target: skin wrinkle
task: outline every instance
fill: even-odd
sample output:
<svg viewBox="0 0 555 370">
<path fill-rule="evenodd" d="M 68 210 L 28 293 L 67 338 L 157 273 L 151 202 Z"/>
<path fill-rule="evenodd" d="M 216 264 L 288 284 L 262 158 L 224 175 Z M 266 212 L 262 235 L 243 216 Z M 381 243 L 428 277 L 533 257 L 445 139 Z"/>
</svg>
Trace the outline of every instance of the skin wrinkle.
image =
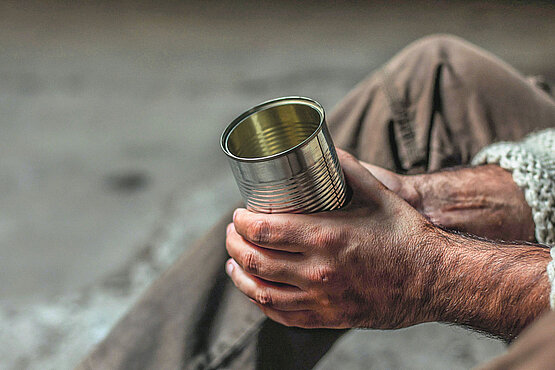
<svg viewBox="0 0 555 370">
<path fill-rule="evenodd" d="M 407 182 L 423 197 L 419 200 L 409 200 L 410 204 L 414 206 L 432 222 L 454 229 L 485 235 L 493 239 L 498 239 L 502 236 L 509 239 L 518 240 L 534 241 L 534 225 L 531 215 L 531 210 L 524 198 L 523 192 L 512 180 L 511 173 L 495 165 L 486 165 L 478 167 L 438 172 L 433 174 L 417 175 L 407 177 Z"/>
</svg>

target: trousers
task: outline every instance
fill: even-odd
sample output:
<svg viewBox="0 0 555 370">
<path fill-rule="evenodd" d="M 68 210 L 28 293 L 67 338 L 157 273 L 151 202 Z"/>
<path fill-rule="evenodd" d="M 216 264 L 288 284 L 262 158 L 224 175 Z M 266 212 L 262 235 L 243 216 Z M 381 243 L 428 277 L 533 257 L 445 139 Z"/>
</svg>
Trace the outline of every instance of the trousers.
<svg viewBox="0 0 555 370">
<path fill-rule="evenodd" d="M 327 119 L 335 145 L 352 153 L 359 159 L 404 174 L 413 174 L 439 170 L 443 168 L 467 164 L 480 149 L 495 141 L 515 141 L 536 130 L 553 126 L 555 119 L 555 104 L 549 94 L 506 64 L 487 52 L 454 36 L 434 35 L 414 42 L 359 84 L 341 101 Z M 267 318 L 233 286 L 224 271 L 224 264 L 228 257 L 225 248 L 225 227 L 231 220 L 231 210 L 206 236 L 197 242 L 151 285 L 140 299 L 81 363 L 78 368 L 103 369 L 202 369 L 223 368 L 246 369 L 311 369 L 318 361 L 346 331 L 342 330 L 293 328 L 280 325 Z"/>
</svg>

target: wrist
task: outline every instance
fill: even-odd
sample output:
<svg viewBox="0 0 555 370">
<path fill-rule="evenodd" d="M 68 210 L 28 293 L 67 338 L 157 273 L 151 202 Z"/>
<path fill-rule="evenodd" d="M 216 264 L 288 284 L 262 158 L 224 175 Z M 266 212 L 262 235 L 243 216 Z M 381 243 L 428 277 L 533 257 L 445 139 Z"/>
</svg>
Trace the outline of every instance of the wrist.
<svg viewBox="0 0 555 370">
<path fill-rule="evenodd" d="M 428 221 L 422 220 L 423 222 L 420 228 L 413 228 L 414 232 L 409 250 L 414 253 L 407 259 L 412 261 L 410 265 L 412 269 L 411 279 L 406 282 L 405 301 L 407 307 L 411 307 L 414 311 L 412 314 L 414 323 L 419 323 L 441 321 L 439 305 L 437 295 L 439 290 L 443 283 L 440 280 L 444 279 L 443 272 L 450 261 L 450 249 L 445 239 L 441 236 L 442 230 Z"/>
</svg>

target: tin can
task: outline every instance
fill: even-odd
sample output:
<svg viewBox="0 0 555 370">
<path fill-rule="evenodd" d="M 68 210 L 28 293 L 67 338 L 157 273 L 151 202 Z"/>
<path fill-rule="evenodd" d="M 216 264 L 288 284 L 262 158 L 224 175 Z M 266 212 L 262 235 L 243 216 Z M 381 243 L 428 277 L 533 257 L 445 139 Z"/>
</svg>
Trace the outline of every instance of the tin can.
<svg viewBox="0 0 555 370">
<path fill-rule="evenodd" d="M 347 197 L 345 179 L 339 163 L 335 149 L 325 121 L 325 113 L 323 107 L 312 99 L 301 97 L 283 97 L 265 102 L 245 112 L 228 125 L 221 137 L 221 146 L 228 159 L 241 194 L 249 210 L 264 213 L 310 213 L 337 209 L 345 204 Z"/>
</svg>

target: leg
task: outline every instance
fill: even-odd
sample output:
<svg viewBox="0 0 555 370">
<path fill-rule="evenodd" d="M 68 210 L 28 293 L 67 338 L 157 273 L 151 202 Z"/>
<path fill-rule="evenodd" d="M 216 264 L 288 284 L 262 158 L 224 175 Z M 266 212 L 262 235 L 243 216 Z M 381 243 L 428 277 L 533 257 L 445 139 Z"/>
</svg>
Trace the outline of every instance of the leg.
<svg viewBox="0 0 555 370">
<path fill-rule="evenodd" d="M 552 350 L 555 345 L 555 312 L 551 311 L 546 313 L 539 319 L 528 327 L 510 346 L 507 353 L 500 356 L 479 368 L 484 370 L 488 369 L 492 370 L 503 369 L 533 369 L 552 368 L 555 361 L 555 351 Z"/>
<path fill-rule="evenodd" d="M 215 348 L 228 350 L 236 339 L 253 334 L 241 327 L 250 328 L 252 322 L 258 320 L 259 316 L 251 316 L 250 311 L 257 313 L 243 300 L 237 300 L 222 267 L 227 259 L 225 248 L 225 227 L 232 214 L 228 214 L 207 235 L 205 239 L 201 240 L 186 253 L 152 285 L 139 301 L 113 329 L 104 341 L 100 343 L 88 358 L 81 364 L 82 368 L 130 369 L 145 368 L 180 368 L 196 363 L 202 367 L 209 362 L 206 350 L 214 352 Z M 220 324 L 218 312 L 239 318 L 229 321 L 228 332 L 229 337 L 212 336 Z"/>
<path fill-rule="evenodd" d="M 438 169 L 447 166 L 467 163 L 478 150 L 492 141 L 518 139 L 530 131 L 552 125 L 555 117 L 555 106 L 548 96 L 498 60 L 468 44 L 452 37 L 431 37 L 413 44 L 399 54 L 381 70 L 375 73 L 362 83 L 342 101 L 328 120 L 336 145 L 350 150 L 363 160 L 401 172 L 415 172 Z M 307 330 L 284 327 L 264 318 L 257 309 L 233 287 L 222 270 L 226 259 L 224 229 L 232 216 L 228 215 L 201 241 L 159 278 L 129 313 L 119 322 L 108 336 L 82 363 L 83 368 L 208 368 L 224 366 L 234 368 L 311 368 L 344 332 L 332 330 Z"/>
<path fill-rule="evenodd" d="M 398 172 L 411 173 L 437 170 L 449 166 L 467 164 L 479 149 L 493 142 L 505 140 L 510 141 L 519 140 L 529 132 L 553 126 L 555 119 L 555 103 L 548 94 L 531 83 L 516 71 L 489 53 L 453 36 L 431 36 L 413 43 L 397 55 L 386 65 L 356 87 L 338 106 L 330 117 L 330 128 L 336 145 L 352 152 L 360 159 Z"/>
</svg>

